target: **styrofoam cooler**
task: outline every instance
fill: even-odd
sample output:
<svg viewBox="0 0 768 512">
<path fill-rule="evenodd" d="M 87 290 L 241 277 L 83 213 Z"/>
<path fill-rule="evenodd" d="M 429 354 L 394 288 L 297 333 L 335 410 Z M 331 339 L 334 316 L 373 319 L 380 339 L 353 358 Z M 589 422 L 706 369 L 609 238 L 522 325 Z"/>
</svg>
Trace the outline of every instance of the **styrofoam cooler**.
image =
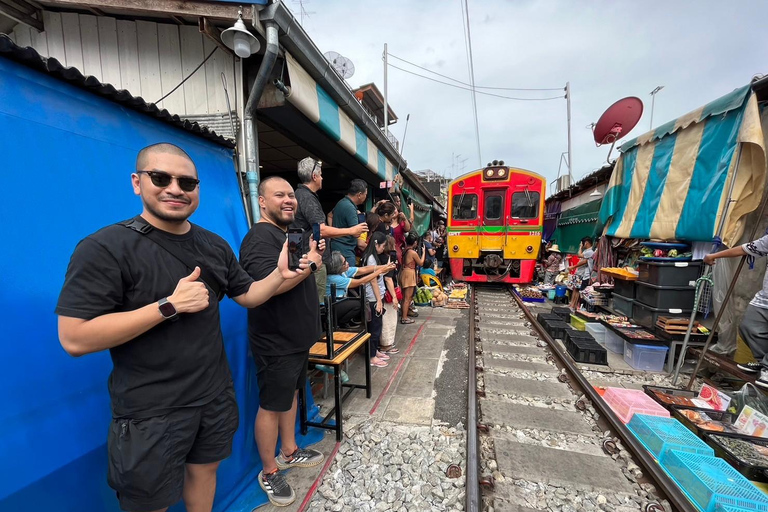
<svg viewBox="0 0 768 512">
<path fill-rule="evenodd" d="M 598 344 L 605 346 L 605 342 L 606 328 L 602 324 L 594 322 L 590 322 L 586 324 L 586 331 L 590 333 Z"/>
</svg>

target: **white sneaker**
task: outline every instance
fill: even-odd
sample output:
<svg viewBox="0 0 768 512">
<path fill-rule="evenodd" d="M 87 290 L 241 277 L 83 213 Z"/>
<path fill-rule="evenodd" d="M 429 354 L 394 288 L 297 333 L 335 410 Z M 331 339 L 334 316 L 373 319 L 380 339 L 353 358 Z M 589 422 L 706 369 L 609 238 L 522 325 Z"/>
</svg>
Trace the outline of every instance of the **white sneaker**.
<svg viewBox="0 0 768 512">
<path fill-rule="evenodd" d="M 768 389 L 768 369 L 761 369 L 760 375 L 758 379 L 756 379 L 755 384 L 755 385 L 764 389 Z"/>
</svg>

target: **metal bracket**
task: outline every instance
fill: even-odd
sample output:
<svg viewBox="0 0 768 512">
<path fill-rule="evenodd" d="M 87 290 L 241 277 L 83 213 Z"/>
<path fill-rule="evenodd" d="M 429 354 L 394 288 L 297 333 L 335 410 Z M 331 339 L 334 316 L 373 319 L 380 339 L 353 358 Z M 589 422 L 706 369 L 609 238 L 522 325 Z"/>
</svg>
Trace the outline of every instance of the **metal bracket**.
<svg viewBox="0 0 768 512">
<path fill-rule="evenodd" d="M 480 389 L 476 390 L 476 394 L 478 397 L 485 398 L 486 396 L 486 394 L 484 390 L 478 390 Z"/>
<path fill-rule="evenodd" d="M 479 485 L 484 488 L 491 491 L 495 490 L 495 480 L 492 476 L 489 476 L 479 479 Z"/>
<path fill-rule="evenodd" d="M 477 430 L 486 434 L 490 432 L 490 428 L 486 424 L 478 422 L 477 425 Z"/>
</svg>

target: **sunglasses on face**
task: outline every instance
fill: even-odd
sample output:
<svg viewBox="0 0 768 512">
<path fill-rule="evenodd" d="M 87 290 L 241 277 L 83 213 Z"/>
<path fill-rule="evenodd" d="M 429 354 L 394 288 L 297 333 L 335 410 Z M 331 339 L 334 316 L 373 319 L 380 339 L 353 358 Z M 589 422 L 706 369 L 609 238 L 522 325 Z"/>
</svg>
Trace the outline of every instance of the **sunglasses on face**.
<svg viewBox="0 0 768 512">
<path fill-rule="evenodd" d="M 200 183 L 199 179 L 188 177 L 177 177 L 162 171 L 150 171 L 138 170 L 135 174 L 147 174 L 150 178 L 153 184 L 154 185 L 161 188 L 165 188 L 169 186 L 174 178 L 176 179 L 180 189 L 186 192 L 191 192 L 195 190 Z"/>
</svg>

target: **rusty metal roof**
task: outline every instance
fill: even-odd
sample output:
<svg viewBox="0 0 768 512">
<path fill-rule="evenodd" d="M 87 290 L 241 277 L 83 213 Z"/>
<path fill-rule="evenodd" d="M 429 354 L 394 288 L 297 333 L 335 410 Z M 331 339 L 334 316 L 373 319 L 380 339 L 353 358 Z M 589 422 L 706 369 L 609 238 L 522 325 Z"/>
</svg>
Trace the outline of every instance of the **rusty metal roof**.
<svg viewBox="0 0 768 512">
<path fill-rule="evenodd" d="M 146 102 L 142 97 L 133 96 L 128 90 L 117 90 L 112 85 L 103 83 L 93 76 L 84 76 L 77 68 L 63 66 L 56 58 L 45 58 L 32 48 L 17 46 L 6 34 L 0 34 L 0 56 L 4 57 L 56 78 L 139 112 L 157 119 L 226 147 L 234 148 L 233 142 L 205 126 L 172 114 L 165 109 L 160 109 L 153 103 Z"/>
</svg>

